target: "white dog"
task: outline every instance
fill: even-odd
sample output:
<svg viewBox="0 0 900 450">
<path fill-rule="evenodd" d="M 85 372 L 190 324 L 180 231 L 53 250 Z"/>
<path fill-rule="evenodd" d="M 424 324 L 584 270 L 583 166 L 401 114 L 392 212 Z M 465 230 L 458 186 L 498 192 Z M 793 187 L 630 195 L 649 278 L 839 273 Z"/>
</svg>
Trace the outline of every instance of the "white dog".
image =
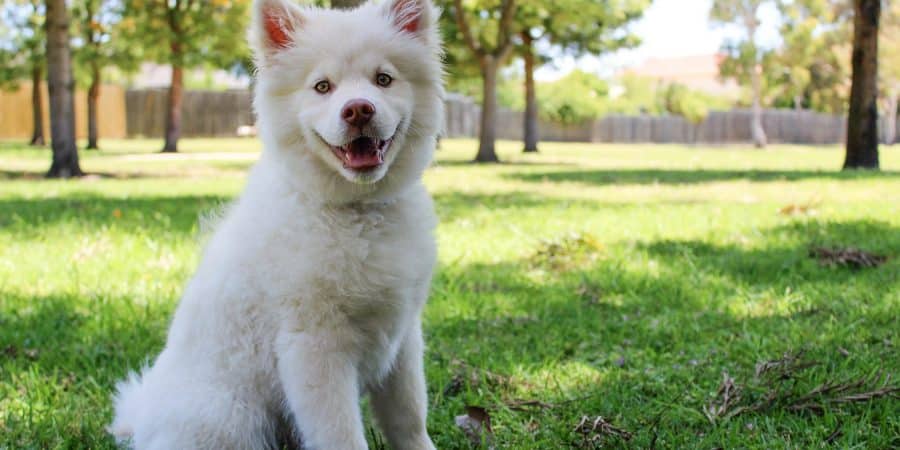
<svg viewBox="0 0 900 450">
<path fill-rule="evenodd" d="M 176 312 L 165 348 L 151 367 L 121 383 L 114 400 L 115 416 L 110 431 L 122 442 L 140 449 L 251 449 L 298 448 L 347 450 L 367 448 L 359 401 L 361 395 L 369 394 L 375 418 L 393 449 L 434 449 L 426 430 L 426 394 L 420 314 L 426 299 L 436 254 L 432 232 L 436 222 L 432 203 L 419 178 L 430 161 L 442 120 L 443 92 L 436 10 L 428 0 L 390 0 L 348 11 L 301 8 L 285 0 L 256 0 L 250 34 L 259 70 L 254 102 L 264 151 L 249 177 L 246 190 L 218 226 Z"/>
</svg>

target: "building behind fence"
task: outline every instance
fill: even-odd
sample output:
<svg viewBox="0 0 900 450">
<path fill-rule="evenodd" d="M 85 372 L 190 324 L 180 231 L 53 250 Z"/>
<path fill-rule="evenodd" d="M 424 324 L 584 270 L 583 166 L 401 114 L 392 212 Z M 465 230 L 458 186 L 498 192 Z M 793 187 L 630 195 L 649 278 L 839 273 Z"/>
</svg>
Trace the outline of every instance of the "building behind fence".
<svg viewBox="0 0 900 450">
<path fill-rule="evenodd" d="M 701 123 L 695 126 L 679 116 L 613 115 L 578 125 L 565 125 L 539 120 L 539 134 L 542 141 L 617 143 L 681 143 L 726 144 L 751 142 L 750 110 L 735 109 L 728 111 L 714 111 Z M 105 138 L 128 137 L 161 138 L 164 134 L 168 91 L 164 89 L 147 89 L 122 91 L 119 86 L 105 87 L 100 99 L 100 136 Z M 248 90 L 204 91 L 184 91 L 181 131 L 183 137 L 218 137 L 235 136 L 239 127 L 254 124 L 251 96 Z M 763 123 L 770 142 L 819 145 L 844 143 L 846 120 L 844 116 L 792 110 L 765 110 L 763 116 Z M 15 93 L 0 92 L 0 138 L 27 138 L 31 131 L 30 96 L 27 82 Z M 480 107 L 467 97 L 450 93 L 446 101 L 446 117 L 444 135 L 448 137 L 477 137 L 479 128 Z M 497 119 L 497 137 L 501 139 L 522 140 L 523 112 L 500 110 Z M 79 135 L 85 126 L 82 113 L 83 95 L 79 94 L 76 110 Z M 887 118 L 882 118 L 881 133 Z"/>
</svg>

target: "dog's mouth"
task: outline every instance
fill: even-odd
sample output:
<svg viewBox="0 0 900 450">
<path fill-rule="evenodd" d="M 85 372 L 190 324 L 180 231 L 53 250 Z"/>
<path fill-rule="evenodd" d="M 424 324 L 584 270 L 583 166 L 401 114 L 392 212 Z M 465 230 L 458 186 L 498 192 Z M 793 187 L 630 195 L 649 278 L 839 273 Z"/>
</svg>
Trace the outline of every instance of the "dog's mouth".
<svg viewBox="0 0 900 450">
<path fill-rule="evenodd" d="M 377 139 L 366 136 L 359 136 L 343 146 L 330 146 L 333 152 L 342 162 L 344 167 L 350 169 L 357 171 L 368 171 L 373 170 L 380 166 L 384 163 L 384 157 L 394 138 L 383 139 Z"/>
</svg>

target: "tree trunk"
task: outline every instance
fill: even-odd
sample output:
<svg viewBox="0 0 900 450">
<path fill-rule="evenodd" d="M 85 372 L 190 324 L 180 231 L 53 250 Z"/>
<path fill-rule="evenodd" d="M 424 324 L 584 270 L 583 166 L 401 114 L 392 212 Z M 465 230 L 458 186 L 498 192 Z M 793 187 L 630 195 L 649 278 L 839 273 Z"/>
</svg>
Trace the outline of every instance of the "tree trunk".
<svg viewBox="0 0 900 450">
<path fill-rule="evenodd" d="M 536 96 L 534 75 L 535 65 L 535 56 L 533 50 L 533 40 L 529 32 L 527 31 L 522 33 L 524 51 L 525 89 L 524 139 L 524 152 L 538 152 L 538 113 Z"/>
<path fill-rule="evenodd" d="M 482 105 L 479 149 L 474 162 L 499 162 L 495 150 L 497 106 L 496 84 L 499 65 L 497 58 L 491 55 L 486 55 L 482 61 L 481 66 L 483 85 L 483 100 Z"/>
<path fill-rule="evenodd" d="M 86 149 L 98 149 L 98 126 L 97 122 L 98 100 L 100 94 L 101 80 L 101 70 L 95 61 L 91 63 L 92 78 L 87 97 L 88 107 L 88 143 Z"/>
<path fill-rule="evenodd" d="M 33 125 L 33 133 L 30 141 L 30 145 L 37 146 L 41 146 L 45 145 L 43 118 L 43 108 L 42 91 L 43 77 L 42 64 L 35 64 L 32 69 L 32 103 Z"/>
<path fill-rule="evenodd" d="M 754 67 L 751 78 L 753 100 L 752 111 L 751 132 L 754 145 L 758 148 L 764 148 L 767 144 L 767 137 L 762 122 L 761 89 L 761 68 L 758 64 Z"/>
<path fill-rule="evenodd" d="M 898 101 L 900 101 L 900 95 L 893 93 L 888 96 L 885 114 L 885 131 L 884 129 L 885 143 L 890 146 L 896 142 L 897 134 L 897 125 Z"/>
<path fill-rule="evenodd" d="M 852 61 L 852 81 L 847 132 L 846 158 L 843 169 L 861 168 L 877 169 L 879 165 L 878 156 L 877 114 L 878 34 L 881 0 L 854 0 L 854 31 Z"/>
<path fill-rule="evenodd" d="M 364 0 L 331 0 L 332 8 L 337 9 L 352 9 L 357 7 L 364 3 Z"/>
<path fill-rule="evenodd" d="M 804 99 L 803 95 L 798 94 L 794 96 L 793 100 L 794 104 L 794 110 L 797 111 L 802 111 L 803 109 L 803 101 Z"/>
<path fill-rule="evenodd" d="M 72 70 L 70 47 L 69 18 L 67 13 L 65 0 L 46 0 L 46 49 L 50 111 L 51 130 L 52 164 L 46 175 L 47 177 L 64 178 L 83 175 L 79 165 L 75 134 L 74 107 L 74 81 Z"/>
<path fill-rule="evenodd" d="M 180 134 L 183 88 L 183 68 L 173 64 L 172 69 L 172 75 L 168 98 L 165 141 L 165 144 L 162 152 L 177 152 L 177 145 Z"/>
</svg>

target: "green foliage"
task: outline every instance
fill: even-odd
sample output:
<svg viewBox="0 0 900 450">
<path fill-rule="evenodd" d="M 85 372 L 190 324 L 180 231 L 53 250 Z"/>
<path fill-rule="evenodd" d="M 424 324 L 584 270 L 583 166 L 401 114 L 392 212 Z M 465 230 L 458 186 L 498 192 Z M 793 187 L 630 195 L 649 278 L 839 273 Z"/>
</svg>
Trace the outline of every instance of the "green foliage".
<svg viewBox="0 0 900 450">
<path fill-rule="evenodd" d="M 778 107 L 800 107 L 829 112 L 840 112 L 845 111 L 848 93 L 850 41 L 848 18 L 840 14 L 840 8 L 836 7 L 833 0 L 779 0 L 778 5 L 782 18 L 781 35 L 784 43 L 775 53 L 768 69 L 768 83 L 772 86 L 773 104 Z"/>
<path fill-rule="evenodd" d="M 754 106 L 762 106 L 766 101 L 768 89 L 766 74 L 771 74 L 772 52 L 760 48 L 756 41 L 756 33 L 760 24 L 758 16 L 760 7 L 772 0 L 714 0 L 710 14 L 711 20 L 716 23 L 737 26 L 745 33 L 744 39 L 724 42 L 722 50 L 726 57 L 720 64 L 720 74 L 722 78 L 731 78 L 748 89 L 751 102 Z M 766 139 L 758 112 L 759 108 L 755 108 L 755 113 L 752 126 L 754 141 L 758 147 L 764 147 Z"/>
<path fill-rule="evenodd" d="M 639 18 L 650 2 L 646 0 L 617 0 L 607 1 L 585 0 L 564 0 L 556 1 L 534 0 L 520 0 L 517 11 L 516 20 L 517 29 L 522 33 L 526 33 L 535 41 L 544 39 L 555 49 L 574 55 L 591 54 L 599 54 L 622 48 L 634 47 L 640 43 L 639 37 L 622 28 L 626 25 Z"/>
<path fill-rule="evenodd" d="M 633 34 L 626 31 L 623 27 L 639 18 L 650 2 L 646 0 L 620 0 L 601 2 L 593 0 L 565 0 L 552 2 L 541 0 L 518 0 L 514 19 L 515 41 L 519 53 L 526 51 L 523 45 L 526 33 L 533 42 L 542 41 L 550 45 L 541 47 L 548 50 L 548 54 L 537 55 L 538 62 L 542 62 L 561 53 L 572 55 L 597 54 L 638 45 L 640 40 Z M 446 48 L 445 65 L 448 75 L 448 89 L 477 98 L 481 97 L 480 67 L 478 61 L 466 46 L 463 35 L 453 15 L 455 6 L 451 0 L 436 0 L 444 9 L 441 23 Z M 470 22 L 473 34 L 482 48 L 494 48 L 497 43 L 498 20 L 476 20 Z M 498 19 L 498 11 L 501 5 L 500 0 L 470 0 L 462 3 L 469 17 Z"/>
<path fill-rule="evenodd" d="M 611 98 L 609 111 L 613 113 L 622 114 L 660 114 L 664 111 L 660 104 L 658 91 L 665 85 L 655 80 L 629 74 L 625 74 L 615 80 L 615 94 Z"/>
<path fill-rule="evenodd" d="M 598 117 L 605 112 L 608 98 L 608 87 L 607 83 L 594 75 L 576 70 L 554 82 L 540 84 L 537 90 L 537 97 L 539 112 L 541 116 L 548 120 L 564 124 L 578 124 Z"/>
<path fill-rule="evenodd" d="M 732 106 L 730 99 L 691 89 L 684 85 L 660 83 L 652 79 L 626 75 L 610 81 L 603 80 L 595 75 L 576 70 L 556 81 L 537 83 L 538 112 L 544 119 L 564 124 L 576 124 L 601 117 L 606 114 L 673 114 L 682 116 L 694 123 L 702 122 L 711 110 L 726 110 Z M 511 110 L 524 110 L 524 96 L 522 90 L 522 80 L 520 76 L 512 76 L 498 83 L 498 99 L 500 104 Z"/>
<path fill-rule="evenodd" d="M 634 435 L 628 443 L 607 435 L 601 445 L 614 448 L 821 448 L 829 438 L 834 448 L 894 449 L 900 425 L 897 398 L 887 397 L 839 404 L 823 402 L 823 415 L 792 411 L 779 404 L 711 422 L 703 412 L 722 399 L 717 395 L 725 371 L 741 391 L 738 408 L 768 397 L 757 389 L 756 365 L 805 349 L 804 359 L 820 363 L 783 381 L 783 392 L 808 392 L 822 385 L 900 371 L 897 320 L 900 315 L 900 201 L 900 152 L 883 152 L 884 173 L 836 173 L 844 154 L 837 148 L 778 146 L 764 153 L 732 148 L 544 143 L 538 156 L 522 156 L 519 143 L 500 141 L 499 154 L 512 165 L 469 165 L 474 141 L 446 139 L 425 179 L 438 213 L 439 264 L 424 315 L 429 408 L 428 429 L 440 450 L 472 449 L 453 419 L 471 405 L 485 406 L 493 418 L 493 445 L 498 449 L 565 449 L 589 439 L 574 430 L 583 416 L 599 416 Z M 116 382 L 160 352 L 176 304 L 199 256 L 197 217 L 235 198 L 259 149 L 257 140 L 183 140 L 181 150 L 217 152 L 198 158 L 156 158 L 157 141 L 107 141 L 105 150 L 84 154 L 83 165 L 89 171 L 124 175 L 77 182 L 43 181 L 46 151 L 0 143 L 0 268 L 0 449 L 115 449 L 106 428 L 111 418 L 111 396 Z M 882 267 L 858 270 L 825 267 L 807 255 L 811 246 L 851 246 L 892 257 Z M 812 203 L 817 211 L 778 214 L 786 206 Z M 595 245 L 573 237 L 594 237 Z M 532 408 L 522 401 L 544 402 Z"/>
<path fill-rule="evenodd" d="M 224 68 L 229 68 L 240 64 L 249 58 L 249 50 L 246 44 L 245 33 L 249 16 L 250 0 L 124 0 L 124 18 L 120 25 L 122 33 L 139 51 L 138 58 L 186 68 L 208 65 Z"/>
<path fill-rule="evenodd" d="M 674 83 L 661 90 L 662 103 L 665 110 L 670 113 L 684 117 L 689 122 L 695 125 L 699 124 L 705 120 L 709 112 L 708 106 L 701 97 L 697 95 L 684 85 L 676 83 Z"/>
<path fill-rule="evenodd" d="M 748 90 L 750 99 L 747 103 L 751 102 L 753 97 L 752 86 L 754 73 L 758 71 L 760 86 L 759 94 L 761 103 L 766 103 L 766 99 L 771 97 L 776 86 L 771 76 L 776 70 L 775 54 L 773 50 L 760 49 L 755 43 L 747 41 L 726 41 L 720 50 L 726 56 L 719 65 L 721 79 L 732 79 Z"/>
<path fill-rule="evenodd" d="M 44 4 L 43 0 L 7 0 L 0 7 L 0 17 L 2 21 L 0 28 L 0 89 L 14 89 L 18 87 L 18 81 L 30 77 L 34 68 L 42 69 L 45 63 Z"/>
<path fill-rule="evenodd" d="M 95 72 L 117 68 L 126 73 L 136 71 L 140 62 L 139 58 L 141 45 L 136 41 L 129 41 L 123 25 L 124 4 L 117 0 L 73 0 L 70 6 L 73 40 L 73 55 L 75 59 L 76 79 L 82 84 L 89 84 Z"/>
</svg>

